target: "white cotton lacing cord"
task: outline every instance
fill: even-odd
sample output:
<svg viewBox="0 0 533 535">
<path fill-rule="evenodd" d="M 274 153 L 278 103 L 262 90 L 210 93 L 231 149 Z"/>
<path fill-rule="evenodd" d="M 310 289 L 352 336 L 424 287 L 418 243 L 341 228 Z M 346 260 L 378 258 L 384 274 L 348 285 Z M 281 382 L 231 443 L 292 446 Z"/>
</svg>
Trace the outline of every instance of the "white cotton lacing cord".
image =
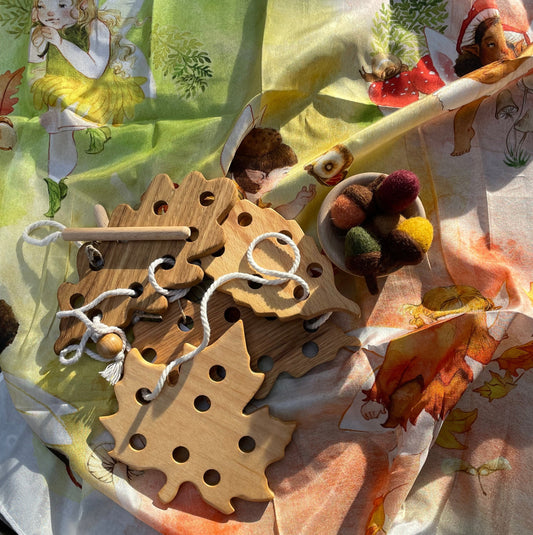
<svg viewBox="0 0 533 535">
<path fill-rule="evenodd" d="M 217 288 L 231 280 L 242 279 L 264 285 L 279 285 L 291 280 L 298 282 L 304 288 L 304 293 L 301 299 L 305 299 L 310 295 L 309 287 L 306 281 L 295 273 L 300 263 L 300 251 L 292 239 L 281 233 L 271 232 L 260 235 L 252 241 L 247 250 L 247 260 L 250 266 L 258 272 L 268 276 L 277 277 L 273 279 L 266 279 L 256 275 L 239 272 L 229 273 L 215 280 L 205 293 L 200 304 L 200 317 L 203 329 L 203 338 L 201 343 L 198 347 L 168 364 L 163 371 L 152 393 L 145 393 L 143 397 L 147 401 L 151 401 L 157 398 L 164 386 L 169 375 L 174 368 L 191 359 L 208 346 L 210 338 L 210 325 L 208 320 L 207 305 L 209 300 Z M 292 267 L 287 272 L 267 269 L 258 265 L 253 258 L 253 252 L 258 243 L 269 238 L 274 238 L 289 244 L 294 253 L 294 259 Z"/>
<path fill-rule="evenodd" d="M 94 359 L 103 362 L 110 362 L 86 346 L 90 339 L 95 343 L 103 336 L 110 333 L 118 334 L 122 341 L 122 349 L 113 359 L 107 367 L 99 373 L 113 385 L 120 380 L 122 373 L 124 357 L 131 347 L 123 330 L 118 327 L 105 325 L 101 321 L 101 317 L 96 316 L 92 319 L 87 316 L 87 312 L 93 309 L 104 300 L 110 297 L 121 296 L 135 297 L 136 293 L 133 289 L 119 289 L 105 291 L 92 301 L 86 305 L 71 310 L 59 311 L 56 315 L 59 319 L 64 318 L 73 317 L 85 324 L 86 330 L 79 343 L 70 345 L 65 348 L 60 352 L 59 357 L 60 362 L 64 365 L 71 365 L 75 363 L 85 354 Z"/>
<path fill-rule="evenodd" d="M 148 279 L 151 284 L 157 292 L 166 297 L 169 302 L 173 302 L 182 298 L 187 294 L 190 288 L 176 289 L 167 289 L 160 286 L 157 282 L 155 275 L 155 271 L 157 267 L 164 264 L 168 264 L 171 259 L 163 257 L 158 259 L 157 259 L 151 263 L 148 269 Z"/>
<path fill-rule="evenodd" d="M 37 246 L 46 246 L 62 237 L 62 231 L 66 229 L 66 226 L 54 220 L 39 220 L 27 226 L 22 234 L 22 238 L 29 244 Z M 31 234 L 36 230 L 44 227 L 50 227 L 58 229 L 56 232 L 52 232 L 43 238 L 41 239 L 32 237 Z M 78 241 L 76 241 L 77 248 L 81 247 L 82 243 Z"/>
</svg>

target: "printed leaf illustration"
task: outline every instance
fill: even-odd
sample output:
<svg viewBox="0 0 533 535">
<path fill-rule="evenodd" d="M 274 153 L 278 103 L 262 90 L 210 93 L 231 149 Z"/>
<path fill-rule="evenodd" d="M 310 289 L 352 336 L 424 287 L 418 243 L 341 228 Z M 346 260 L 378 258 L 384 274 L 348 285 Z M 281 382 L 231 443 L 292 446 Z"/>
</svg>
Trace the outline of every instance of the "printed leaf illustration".
<svg viewBox="0 0 533 535">
<path fill-rule="evenodd" d="M 533 283 L 530 283 L 530 288 L 528 293 L 527 291 L 527 296 L 528 296 L 532 303 L 533 305 Z"/>
<path fill-rule="evenodd" d="M 442 34 L 447 28 L 446 24 L 447 15 L 447 0 L 393 0 L 389 3 L 383 3 L 375 16 L 372 28 L 373 42 L 373 54 L 382 53 L 395 55 L 410 68 L 414 67 L 420 57 L 428 53 L 424 32 L 424 28 L 428 27 Z"/>
<path fill-rule="evenodd" d="M 483 397 L 488 398 L 489 402 L 492 402 L 493 400 L 505 397 L 510 391 L 516 387 L 516 384 L 510 373 L 507 371 L 503 377 L 494 372 L 489 370 L 492 377 L 490 381 L 486 382 L 480 387 L 473 390 L 478 393 Z"/>
<path fill-rule="evenodd" d="M 16 38 L 29 35 L 32 23 L 31 16 L 31 12 L 32 2 L 25 0 L 19 0 L 15 1 L 11 0 L 0 0 L 0 26 L 2 26 L 6 32 Z"/>
<path fill-rule="evenodd" d="M 460 434 L 465 433 L 471 429 L 472 425 L 477 418 L 478 411 L 477 409 L 467 412 L 457 408 L 452 410 L 444 422 L 436 441 L 437 444 L 444 448 L 451 449 L 466 449 L 466 446 L 457 440 L 454 434 Z"/>
<path fill-rule="evenodd" d="M 264 372 L 265 380 L 255 395 L 256 399 L 264 398 L 270 391 L 278 375 L 284 371 L 295 377 L 300 377 L 318 365 L 334 359 L 342 347 L 360 345 L 359 339 L 347 335 L 339 328 L 329 322 L 311 333 L 301 319 L 282 321 L 274 317 L 258 317 L 247 307 L 237 305 L 230 296 L 216 290 L 208 304 L 208 316 L 211 328 L 210 343 L 212 343 L 225 333 L 228 328 L 239 319 L 243 320 L 247 349 L 250 354 L 252 370 Z M 168 363 L 184 354 L 184 343 L 199 345 L 203 337 L 203 330 L 201 326 L 200 305 L 187 300 L 171 303 L 161 322 L 137 322 L 133 328 L 134 336 L 133 345 L 142 353 L 150 349 L 156 352 L 154 363 Z"/>
<path fill-rule="evenodd" d="M 111 131 L 109 127 L 102 127 L 98 128 L 90 128 L 85 131 L 89 137 L 89 148 L 85 152 L 88 154 L 97 154 L 103 151 L 105 143 L 111 139 Z"/>
<path fill-rule="evenodd" d="M 496 360 L 502 370 L 507 370 L 512 376 L 517 377 L 519 374 L 517 370 L 519 369 L 526 370 L 533 368 L 533 340 L 523 345 L 513 347 L 507 350 L 499 357 Z"/>
<path fill-rule="evenodd" d="M 367 397 L 365 401 L 372 400 L 380 403 L 387 409 L 388 417 L 383 426 L 392 428 L 401 425 L 405 428 L 409 420 L 414 425 L 419 415 L 424 409 L 437 420 L 446 418 L 473 379 L 473 372 L 465 359 L 466 355 L 482 364 L 488 364 L 499 342 L 489 335 L 485 313 L 468 313 L 420 328 L 415 331 L 395 339 L 389 343 L 383 362 L 376 375 L 375 382 L 371 389 L 364 391 Z"/>
<path fill-rule="evenodd" d="M 50 446 L 72 445 L 72 439 L 63 421 L 63 416 L 76 413 L 76 408 L 52 395 L 25 379 L 14 376 L 4 371 L 4 377 L 15 408 L 24 416 L 28 424 L 44 443 Z"/>
<path fill-rule="evenodd" d="M 341 294 L 335 286 L 333 268 L 328 259 L 321 254 L 313 238 L 306 235 L 296 221 L 286 219 L 270 208 L 260 208 L 246 199 L 237 202 L 222 226 L 230 238 L 220 253 L 203 258 L 201 262 L 206 274 L 215 279 L 229 273 L 241 272 L 255 275 L 259 274 L 249 265 L 246 256 L 249 246 L 255 238 L 267 232 L 278 232 L 291 237 L 301 253 L 301 261 L 295 273 L 304 279 L 309 285 L 310 294 L 307 298 L 303 297 L 304 290 L 300 283 L 293 280 L 274 286 L 249 284 L 247 280 L 239 279 L 230 281 L 220 287 L 221 291 L 232 295 L 236 302 L 251 307 L 256 314 L 267 316 L 275 315 L 281 318 L 299 317 L 309 319 L 317 317 L 329 311 L 342 311 L 357 317 L 360 313 L 359 305 Z M 253 257 L 259 267 L 287 272 L 293 266 L 294 252 L 288 244 L 274 238 L 270 238 L 259 243 L 254 250 Z"/>
<path fill-rule="evenodd" d="M 511 470 L 511 466 L 508 460 L 504 457 L 500 456 L 487 462 L 476 468 L 464 460 L 456 458 L 446 459 L 442 462 L 442 471 L 446 474 L 451 474 L 455 472 L 463 472 L 473 476 L 477 476 L 480 487 L 484 495 L 488 495 L 487 494 L 482 485 L 481 476 L 487 476 L 497 471 L 506 470 Z"/>
<path fill-rule="evenodd" d="M 155 24 L 152 31 L 152 59 L 154 68 L 161 70 L 164 76 L 170 76 L 182 97 L 189 99 L 206 90 L 208 85 L 208 81 L 213 75 L 211 67 L 211 60 L 207 52 L 201 49 L 204 45 L 188 32 L 183 32 L 165 25 Z"/>
<path fill-rule="evenodd" d="M 262 376 L 250 370 L 242 324 L 240 320 L 213 344 L 180 367 L 178 378 L 168 382 L 156 399 L 147 404 L 142 396 L 144 389 L 153 390 L 165 366 L 147 363 L 135 348 L 127 355 L 123 379 L 114 387 L 119 406 L 117 414 L 101 418 L 102 423 L 115 439 L 115 446 L 109 455 L 134 469 L 158 469 L 166 475 L 166 481 L 159 493 L 159 499 L 166 504 L 173 500 L 182 484 L 187 481 L 194 483 L 205 501 L 223 513 L 230 514 L 234 510 L 230 500 L 235 497 L 256 501 L 270 500 L 273 496 L 264 473 L 267 466 L 282 457 L 295 425 L 271 417 L 266 406 L 250 414 L 244 414 L 243 410 L 261 383 Z"/>
<path fill-rule="evenodd" d="M 192 172 L 184 178 L 180 186 L 176 188 L 167 175 L 156 175 L 141 198 L 141 205 L 135 210 L 125 204 L 117 206 L 109 218 L 109 227 L 184 226 L 191 228 L 191 237 L 187 240 L 177 240 L 103 242 L 97 246 L 104 259 L 104 267 L 98 270 L 91 269 L 84 247 L 79 250 L 77 268 L 80 279 L 77 284 L 65 283 L 58 288 L 58 299 L 61 310 L 71 310 L 76 302 L 89 303 L 105 291 L 120 288 L 137 289 L 137 297 L 124 296 L 107 298 L 98 306 L 104 324 L 120 327 L 128 325 L 135 311 L 143 311 L 160 315 L 167 309 L 167 300 L 157 292 L 148 280 L 148 267 L 155 260 L 168 257 L 169 263 L 156 271 L 157 282 L 164 288 L 180 288 L 193 286 L 202 280 L 204 274 L 200 266 L 190 263 L 195 259 L 218 250 L 224 245 L 225 235 L 220 223 L 236 201 L 236 190 L 232 180 L 225 178 L 205 179 L 199 172 Z M 74 318 L 62 318 L 60 326 L 60 335 L 54 347 L 58 353 L 69 344 L 82 338 L 86 325 Z"/>
<path fill-rule="evenodd" d="M 365 535 L 376 535 L 383 530 L 386 518 L 384 508 L 384 500 L 386 496 L 378 496 L 373 502 L 373 506 L 366 528 Z"/>
<path fill-rule="evenodd" d="M 7 115 L 14 111 L 14 105 L 18 102 L 18 98 L 14 98 L 22 79 L 22 75 L 24 71 L 24 67 L 22 67 L 12 73 L 8 70 L 4 74 L 0 75 L 0 116 Z"/>
</svg>

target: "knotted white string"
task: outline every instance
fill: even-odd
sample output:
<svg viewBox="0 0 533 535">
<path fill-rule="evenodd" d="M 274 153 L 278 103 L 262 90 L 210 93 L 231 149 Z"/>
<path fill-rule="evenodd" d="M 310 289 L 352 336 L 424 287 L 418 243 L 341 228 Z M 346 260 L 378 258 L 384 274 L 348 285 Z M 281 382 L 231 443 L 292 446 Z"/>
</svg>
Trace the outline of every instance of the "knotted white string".
<svg viewBox="0 0 533 535">
<path fill-rule="evenodd" d="M 135 291 L 131 289 L 119 289 L 105 291 L 92 301 L 84 306 L 70 310 L 60 311 L 55 315 L 60 319 L 63 318 L 73 317 L 79 320 L 86 326 L 86 330 L 79 343 L 69 345 L 60 352 L 59 357 L 59 361 L 64 365 L 71 365 L 75 363 L 85 354 L 98 361 L 110 362 L 86 346 L 90 339 L 95 343 L 103 336 L 110 333 L 118 334 L 122 341 L 122 348 L 112 360 L 109 364 L 100 374 L 113 385 L 121 379 L 124 359 L 126 354 L 132 347 L 129 343 L 123 330 L 118 327 L 113 326 L 109 326 L 101 322 L 101 317 L 96 316 L 92 319 L 86 314 L 108 297 L 123 296 L 133 297 L 137 295 Z"/>
<path fill-rule="evenodd" d="M 175 289 L 167 289 L 160 286 L 157 282 L 155 275 L 155 271 L 158 266 L 169 263 L 169 258 L 162 257 L 153 261 L 150 265 L 148 269 L 148 279 L 150 283 L 156 291 L 167 298 L 169 302 L 173 302 L 184 297 L 188 292 L 191 288 Z"/>
<path fill-rule="evenodd" d="M 27 243 L 38 246 L 46 246 L 62 237 L 62 231 L 65 230 L 66 226 L 54 220 L 39 220 L 27 226 L 23 232 L 22 237 Z M 52 232 L 48 235 L 41 239 L 34 238 L 31 235 L 34 231 L 43 227 L 50 227 L 58 229 L 56 232 Z M 79 248 L 81 246 L 81 242 L 76 242 Z"/>
<path fill-rule="evenodd" d="M 201 343 L 198 347 L 168 364 L 162 372 L 157 384 L 152 393 L 145 393 L 143 397 L 147 401 L 151 401 L 157 398 L 164 386 L 170 373 L 174 368 L 191 359 L 203 350 L 209 343 L 211 331 L 207 311 L 207 304 L 217 288 L 232 280 L 241 279 L 264 285 L 279 285 L 291 280 L 298 282 L 303 288 L 304 292 L 301 301 L 309 296 L 309 287 L 306 281 L 295 273 L 300 263 L 300 251 L 292 239 L 281 233 L 271 232 L 260 235 L 252 241 L 247 250 L 247 260 L 251 267 L 263 275 L 277 277 L 273 279 L 266 279 L 256 275 L 239 272 L 229 273 L 215 280 L 205 293 L 200 304 L 200 315 L 203 331 L 203 338 Z M 258 244 L 269 238 L 274 238 L 289 244 L 294 253 L 294 261 L 289 271 L 281 271 L 264 268 L 258 265 L 253 258 L 253 251 Z"/>
</svg>

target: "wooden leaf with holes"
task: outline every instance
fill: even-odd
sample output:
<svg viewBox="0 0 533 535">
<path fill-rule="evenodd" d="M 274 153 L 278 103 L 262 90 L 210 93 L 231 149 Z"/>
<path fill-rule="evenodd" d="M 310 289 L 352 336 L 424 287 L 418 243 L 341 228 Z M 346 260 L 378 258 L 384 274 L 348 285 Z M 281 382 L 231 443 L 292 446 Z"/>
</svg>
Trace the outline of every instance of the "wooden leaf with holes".
<svg viewBox="0 0 533 535">
<path fill-rule="evenodd" d="M 197 284 L 203 277 L 203 269 L 189 262 L 220 249 L 224 244 L 224 233 L 220 224 L 236 201 L 236 192 L 233 182 L 226 178 L 207 180 L 197 171 L 186 176 L 180 186 L 176 189 L 168 175 L 160 174 L 155 177 L 142 197 L 140 207 L 135 210 L 126 204 L 120 205 L 111 213 L 109 227 L 176 226 L 186 226 L 191 228 L 190 240 L 157 241 L 103 242 L 97 246 L 104 258 L 104 266 L 99 270 L 92 270 L 83 247 L 78 254 L 77 268 L 80 280 L 77 284 L 63 283 L 58 290 L 60 310 L 68 310 L 90 302 L 105 291 L 120 288 L 133 288 L 139 293 L 137 297 L 109 297 L 98 306 L 104 324 L 121 327 L 128 325 L 134 312 L 139 311 L 160 314 L 167 308 L 167 300 L 157 293 L 148 281 L 148 267 L 156 259 L 168 256 L 175 264 L 169 269 L 158 269 L 157 281 L 164 288 L 182 288 Z M 80 339 L 86 327 L 76 319 L 67 318 L 61 320 L 59 337 L 55 345 L 56 353 L 72 342 Z"/>
<path fill-rule="evenodd" d="M 349 336 L 329 321 L 314 332 L 310 331 L 302 319 L 281 321 L 275 317 L 257 317 L 250 308 L 236 304 L 231 296 L 215 291 L 209 302 L 207 308 L 211 330 L 210 343 L 212 343 L 225 333 L 230 326 L 239 319 L 243 321 L 247 349 L 250 355 L 252 370 L 264 372 L 264 381 L 254 397 L 258 399 L 264 398 L 270 391 L 280 373 L 286 372 L 295 377 L 300 377 L 318 365 L 333 359 L 342 347 L 361 345 L 356 337 Z M 139 322 L 133 327 L 134 337 L 133 345 L 147 356 L 155 352 L 155 363 L 169 363 L 185 353 L 184 344 L 200 345 L 203 337 L 199 304 L 183 299 L 181 303 L 175 302 L 170 304 L 160 323 Z"/>
<path fill-rule="evenodd" d="M 332 266 L 328 259 L 320 253 L 313 238 L 306 236 L 296 221 L 285 219 L 274 210 L 261 208 L 246 200 L 241 200 L 234 206 L 223 225 L 227 235 L 231 237 L 225 245 L 223 253 L 202 258 L 202 266 L 207 274 L 215 279 L 232 272 L 241 272 L 259 274 L 247 263 L 246 254 L 250 243 L 259 235 L 269 232 L 279 232 L 288 236 L 295 242 L 301 252 L 301 261 L 296 273 L 308 283 L 310 290 L 309 298 L 303 299 L 303 288 L 299 283 L 291 280 L 281 285 L 254 288 L 254 284 L 241 279 L 228 282 L 220 287 L 221 291 L 231 294 L 236 302 L 250 306 L 258 315 L 275 315 L 283 319 L 298 316 L 304 318 L 313 318 L 329 311 L 342 311 L 358 317 L 361 311 L 356 303 L 342 295 L 335 286 Z M 254 252 L 254 259 L 260 267 L 288 272 L 293 263 L 294 254 L 290 246 L 273 238 L 260 242 Z"/>
<path fill-rule="evenodd" d="M 237 322 L 216 342 L 181 366 L 177 382 L 172 385 L 167 382 L 159 396 L 149 403 L 143 402 L 140 392 L 144 388 L 153 390 L 165 366 L 147 363 L 135 348 L 126 357 L 123 379 L 114 387 L 119 406 L 116 414 L 100 418 L 116 442 L 110 456 L 135 469 L 158 469 L 166 475 L 166 481 L 158 496 L 162 502 L 168 503 L 174 499 L 182 483 L 187 481 L 194 483 L 205 501 L 226 515 L 234 511 L 231 498 L 238 497 L 253 501 L 265 501 L 273 497 L 264 472 L 268 465 L 283 457 L 285 448 L 290 440 L 295 424 L 284 422 L 270 416 L 268 407 L 264 407 L 251 414 L 243 414 L 244 408 L 262 382 L 262 376 L 249 370 L 249 357 L 246 351 L 242 322 Z"/>
</svg>

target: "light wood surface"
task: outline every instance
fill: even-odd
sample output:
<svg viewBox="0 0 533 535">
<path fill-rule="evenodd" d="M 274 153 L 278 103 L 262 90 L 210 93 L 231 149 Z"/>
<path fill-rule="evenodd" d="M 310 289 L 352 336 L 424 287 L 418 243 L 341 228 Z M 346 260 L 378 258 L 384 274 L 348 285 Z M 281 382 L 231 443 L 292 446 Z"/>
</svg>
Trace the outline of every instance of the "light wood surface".
<svg viewBox="0 0 533 535">
<path fill-rule="evenodd" d="M 225 241 L 223 229 L 220 224 L 236 201 L 236 190 L 233 182 L 226 178 L 207 180 L 199 173 L 193 172 L 185 177 L 177 189 L 168 176 L 161 173 L 155 177 L 143 195 L 138 210 L 124 204 L 119 206 L 112 212 L 108 227 L 151 227 L 186 226 L 194 230 L 189 240 L 162 241 L 102 242 L 97 245 L 104 258 L 104 267 L 99 270 L 91 270 L 84 247 L 80 249 L 77 259 L 78 283 L 63 283 L 58 290 L 59 305 L 61 310 L 68 310 L 90 302 L 105 291 L 120 288 L 131 288 L 137 291 L 137 297 L 124 296 L 107 298 L 97 308 L 102 314 L 102 322 L 108 325 L 122 327 L 127 326 L 136 310 L 157 314 L 161 314 L 166 310 L 167 300 L 155 291 L 148 281 L 148 268 L 152 261 L 164 257 L 172 258 L 175 264 L 167 269 L 160 268 L 156 273 L 158 283 L 165 288 L 179 288 L 192 286 L 203 279 L 203 271 L 201 267 L 190 262 L 223 247 Z M 69 344 L 80 340 L 86 327 L 75 318 L 63 318 L 60 325 L 60 335 L 54 347 L 58 353 Z"/>
<path fill-rule="evenodd" d="M 185 240 L 189 238 L 191 234 L 190 228 L 185 226 L 169 227 L 160 227 L 107 227 L 67 228 L 62 231 L 62 238 L 67 241 L 138 241 L 161 240 Z"/>
<path fill-rule="evenodd" d="M 233 513 L 232 498 L 237 497 L 253 501 L 270 500 L 273 496 L 264 472 L 268 465 L 283 457 L 285 448 L 290 441 L 295 424 L 284 422 L 270 416 L 268 406 L 249 414 L 242 413 L 244 408 L 262 382 L 262 375 L 251 371 L 245 344 L 242 322 L 237 322 L 211 346 L 181 366 L 177 381 L 173 385 L 167 384 L 156 399 L 143 404 L 139 391 L 144 388 L 153 390 L 165 365 L 149 364 L 135 348 L 126 356 L 124 378 L 114 386 L 119 406 L 116 414 L 100 418 L 102 423 L 115 439 L 115 448 L 109 453 L 112 457 L 137 470 L 156 469 L 166 474 L 166 482 L 159 492 L 159 499 L 166 504 L 174 499 L 182 483 L 189 481 L 195 485 L 206 502 L 225 514 Z M 186 346 L 187 352 L 193 346 Z"/>
<path fill-rule="evenodd" d="M 264 398 L 270 391 L 280 373 L 286 372 L 295 377 L 300 377 L 315 367 L 335 358 L 342 347 L 358 347 L 361 343 L 357 338 L 346 334 L 330 320 L 315 332 L 308 332 L 301 318 L 283 322 L 274 317 L 268 318 L 255 315 L 249 307 L 236 304 L 230 295 L 216 291 L 208 302 L 208 316 L 211 330 L 210 343 L 214 343 L 222 335 L 239 319 L 243 321 L 247 349 L 250 355 L 252 371 L 264 372 L 264 380 L 254 397 L 258 399 Z M 134 337 L 132 345 L 145 355 L 155 355 L 155 363 L 169 363 L 185 353 L 184 347 L 186 343 L 199 345 L 203 337 L 203 329 L 201 323 L 199 305 L 183 298 L 180 303 L 176 301 L 170 304 L 160 323 L 139 321 L 133 328 Z"/>
<path fill-rule="evenodd" d="M 313 318 L 329 311 L 344 311 L 355 317 L 360 315 L 359 306 L 353 301 L 343 296 L 335 286 L 332 263 L 319 250 L 313 238 L 306 235 L 296 221 L 286 219 L 272 209 L 261 208 L 246 200 L 239 200 L 229 214 L 223 225 L 228 238 L 222 254 L 207 256 L 201 260 L 202 267 L 209 276 L 216 279 L 227 273 L 238 272 L 257 274 L 249 265 L 245 255 L 249 246 L 257 236 L 269 232 L 279 232 L 287 234 L 297 245 L 301 254 L 301 261 L 296 273 L 306 281 L 310 288 L 310 297 L 301 300 L 303 291 L 300 284 L 292 280 L 277 286 L 264 286 L 254 289 L 244 280 L 231 281 L 220 287 L 221 291 L 231 294 L 236 302 L 249 306 L 259 315 L 275 315 L 281 318 L 290 318 L 296 316 L 304 318 Z M 286 271 L 290 269 L 293 263 L 293 252 L 290 246 L 275 239 L 269 239 L 260 243 L 254 251 L 254 261 L 263 268 Z"/>
</svg>

